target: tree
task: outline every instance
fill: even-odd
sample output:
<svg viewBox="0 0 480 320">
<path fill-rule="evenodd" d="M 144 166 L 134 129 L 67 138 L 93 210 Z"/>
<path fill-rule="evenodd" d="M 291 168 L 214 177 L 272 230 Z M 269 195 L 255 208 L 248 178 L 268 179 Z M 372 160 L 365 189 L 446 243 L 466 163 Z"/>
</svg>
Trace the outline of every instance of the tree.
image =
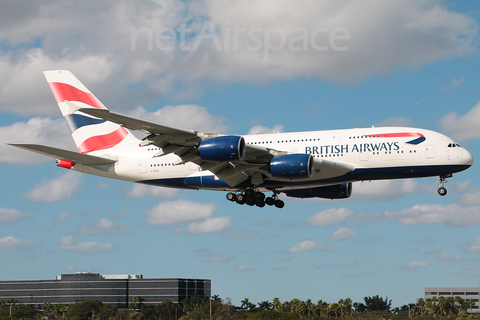
<svg viewBox="0 0 480 320">
<path fill-rule="evenodd" d="M 132 296 L 132 303 L 130 304 L 130 308 L 134 310 L 135 312 L 137 309 L 137 304 L 139 300 L 138 297 L 134 296 L 133 298 Z"/>
<path fill-rule="evenodd" d="M 156 306 L 155 307 L 156 312 L 156 316 L 160 318 L 161 319 L 174 319 L 178 318 L 183 315 L 183 310 L 181 306 L 177 303 L 173 303 L 172 301 L 166 301 Z"/>
<path fill-rule="evenodd" d="M 387 299 L 389 298 L 387 296 L 385 299 L 376 295 L 377 296 L 369 297 L 364 297 L 365 304 L 367 312 L 368 311 L 390 311 L 392 301 Z"/>
<path fill-rule="evenodd" d="M 75 303 L 69 306 L 67 310 L 66 316 L 69 318 L 73 318 L 80 320 L 89 320 L 89 318 L 92 318 L 93 314 L 98 315 L 100 311 L 103 306 L 102 302 L 98 300 L 89 300 L 83 302 Z"/>
<path fill-rule="evenodd" d="M 469 307 L 470 309 L 470 313 L 474 312 L 473 311 L 473 307 L 475 306 L 475 301 L 471 299 L 470 298 L 467 302 L 468 309 Z"/>
<path fill-rule="evenodd" d="M 29 318 L 33 318 L 37 315 L 39 311 L 32 307 L 28 306 L 24 304 L 20 304 L 20 305 L 14 307 L 12 311 L 12 317 L 22 319 Z"/>
<path fill-rule="evenodd" d="M 423 298 L 419 298 L 417 302 L 417 303 L 420 308 L 420 314 L 423 314 L 423 307 L 425 304 L 425 302 Z"/>
<path fill-rule="evenodd" d="M 281 303 L 278 297 L 275 297 L 273 300 L 274 310 L 276 311 L 280 311 L 281 307 Z"/>
<path fill-rule="evenodd" d="M 101 320 L 107 320 L 112 318 L 116 316 L 118 312 L 118 309 L 115 307 L 111 305 L 107 304 L 103 304 L 103 305 L 98 314 L 98 318 Z"/>
<path fill-rule="evenodd" d="M 438 306 L 440 310 L 440 315 L 443 316 L 444 316 L 444 308 L 446 304 L 446 298 L 444 296 L 440 296 L 438 299 Z"/>
<path fill-rule="evenodd" d="M 269 302 L 268 300 L 264 301 L 263 301 L 259 303 L 258 304 L 258 309 L 261 310 L 271 310 L 273 307 L 273 303 Z"/>
</svg>

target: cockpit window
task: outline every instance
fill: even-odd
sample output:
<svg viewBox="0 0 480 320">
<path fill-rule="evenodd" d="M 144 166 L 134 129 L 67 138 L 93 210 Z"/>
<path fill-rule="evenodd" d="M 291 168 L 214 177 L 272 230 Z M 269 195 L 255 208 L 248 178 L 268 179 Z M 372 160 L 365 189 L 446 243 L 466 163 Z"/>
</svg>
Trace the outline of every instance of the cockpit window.
<svg viewBox="0 0 480 320">
<path fill-rule="evenodd" d="M 458 147 L 462 147 L 458 144 L 454 144 Z"/>
<path fill-rule="evenodd" d="M 448 147 L 461 147 L 459 144 L 455 143 L 452 143 L 448 144 Z"/>
</svg>

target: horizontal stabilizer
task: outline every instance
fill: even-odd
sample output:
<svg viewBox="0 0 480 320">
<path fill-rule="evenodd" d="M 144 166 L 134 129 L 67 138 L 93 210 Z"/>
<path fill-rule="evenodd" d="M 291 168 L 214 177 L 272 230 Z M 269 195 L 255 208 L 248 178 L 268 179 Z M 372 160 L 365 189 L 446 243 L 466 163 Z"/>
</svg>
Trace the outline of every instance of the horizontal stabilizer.
<svg viewBox="0 0 480 320">
<path fill-rule="evenodd" d="M 172 128 L 165 126 L 160 125 L 146 121 L 134 118 L 111 112 L 105 109 L 97 109 L 84 108 L 77 110 L 90 115 L 99 118 L 119 124 L 128 129 L 134 130 L 138 130 L 147 131 L 154 134 L 173 135 L 177 134 L 186 135 L 191 135 L 196 137 L 195 131 L 191 130 L 184 130 Z"/>
<path fill-rule="evenodd" d="M 71 160 L 78 164 L 91 165 L 105 165 L 112 164 L 116 162 L 116 160 L 114 160 L 93 156 L 70 151 L 41 145 L 29 144 L 9 144 L 9 145 L 21 148 L 30 151 L 38 153 L 52 158 L 59 159 Z"/>
</svg>

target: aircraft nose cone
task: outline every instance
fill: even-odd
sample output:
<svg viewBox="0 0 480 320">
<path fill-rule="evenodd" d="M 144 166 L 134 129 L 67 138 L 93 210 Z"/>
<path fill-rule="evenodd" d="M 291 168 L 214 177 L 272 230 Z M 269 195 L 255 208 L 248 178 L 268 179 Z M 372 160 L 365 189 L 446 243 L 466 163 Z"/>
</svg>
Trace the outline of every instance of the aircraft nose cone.
<svg viewBox="0 0 480 320">
<path fill-rule="evenodd" d="M 474 161 L 474 159 L 472 155 L 471 155 L 469 151 L 465 150 L 466 154 L 465 153 L 464 160 L 465 164 L 469 165 L 469 166 L 473 165 Z"/>
</svg>

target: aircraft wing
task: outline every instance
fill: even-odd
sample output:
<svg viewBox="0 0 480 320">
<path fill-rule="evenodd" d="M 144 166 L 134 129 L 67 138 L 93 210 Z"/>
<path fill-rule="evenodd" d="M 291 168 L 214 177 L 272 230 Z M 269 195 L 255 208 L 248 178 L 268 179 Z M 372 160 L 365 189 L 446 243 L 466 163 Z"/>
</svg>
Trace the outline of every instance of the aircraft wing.
<svg viewBox="0 0 480 320">
<path fill-rule="evenodd" d="M 71 160 L 78 164 L 91 165 L 105 165 L 112 164 L 116 162 L 116 160 L 114 160 L 93 156 L 79 153 L 47 146 L 32 144 L 9 144 L 9 145 L 31 151 L 53 158 L 58 159 Z"/>
</svg>

